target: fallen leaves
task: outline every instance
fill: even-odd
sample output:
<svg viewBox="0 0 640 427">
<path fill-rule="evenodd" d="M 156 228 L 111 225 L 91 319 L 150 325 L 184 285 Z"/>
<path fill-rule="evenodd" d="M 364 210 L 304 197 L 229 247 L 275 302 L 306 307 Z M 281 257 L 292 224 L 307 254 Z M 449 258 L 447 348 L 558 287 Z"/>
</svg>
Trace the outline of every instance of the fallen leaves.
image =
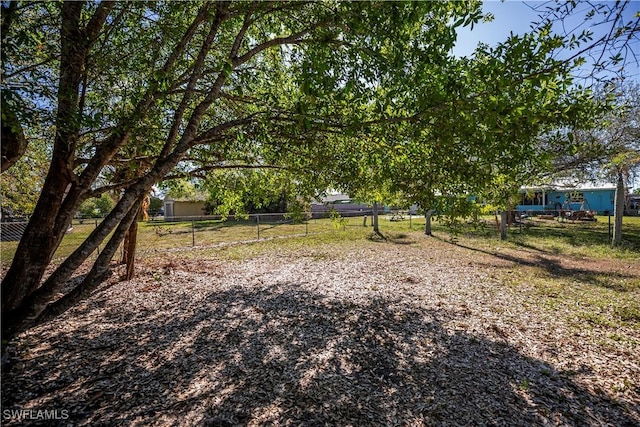
<svg viewBox="0 0 640 427">
<path fill-rule="evenodd" d="M 618 332 L 622 338 L 608 341 L 606 348 L 598 343 L 611 330 L 594 328 L 576 335 L 563 310 L 531 309 L 533 295 L 527 286 L 502 281 L 501 268 L 513 271 L 514 264 L 487 254 L 479 256 L 447 244 L 404 245 L 356 242 L 347 250 L 328 247 L 302 252 L 280 252 L 232 261 L 222 259 L 141 261 L 141 270 L 133 281 L 107 284 L 88 300 L 50 323 L 23 333 L 11 347 L 13 366 L 3 377 L 3 408 L 67 409 L 72 425 L 208 425 L 213 426 L 266 425 L 632 425 L 640 423 L 640 360 L 637 328 Z M 5 419 L 5 425 L 19 424 L 16 420 Z"/>
</svg>

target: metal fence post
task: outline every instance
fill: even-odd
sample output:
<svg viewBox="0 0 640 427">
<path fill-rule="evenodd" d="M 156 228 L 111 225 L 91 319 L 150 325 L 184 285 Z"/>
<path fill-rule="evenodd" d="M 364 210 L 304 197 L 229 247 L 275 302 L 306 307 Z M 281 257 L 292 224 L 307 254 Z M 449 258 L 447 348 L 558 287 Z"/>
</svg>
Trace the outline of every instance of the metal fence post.
<svg viewBox="0 0 640 427">
<path fill-rule="evenodd" d="M 257 225 L 257 238 L 260 239 L 260 214 L 256 215 Z"/>
<path fill-rule="evenodd" d="M 195 246 L 195 220 L 192 220 L 192 246 Z"/>
<path fill-rule="evenodd" d="M 305 236 L 309 235 L 308 234 L 308 221 L 305 221 Z"/>
<path fill-rule="evenodd" d="M 100 254 L 100 245 L 98 245 L 97 248 L 97 256 L 101 255 Z M 95 226 L 97 229 L 98 225 L 98 221 L 96 218 L 95 222 Z"/>
</svg>

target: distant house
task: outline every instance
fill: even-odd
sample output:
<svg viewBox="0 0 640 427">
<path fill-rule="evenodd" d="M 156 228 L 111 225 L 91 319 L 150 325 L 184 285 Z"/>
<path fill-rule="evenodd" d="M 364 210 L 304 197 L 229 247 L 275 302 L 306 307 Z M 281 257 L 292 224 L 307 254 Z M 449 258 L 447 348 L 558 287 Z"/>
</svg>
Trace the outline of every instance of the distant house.
<svg viewBox="0 0 640 427">
<path fill-rule="evenodd" d="M 599 187 L 584 185 L 586 186 L 568 187 L 555 186 L 537 187 L 523 187 L 520 191 L 520 200 L 516 210 L 522 211 L 541 212 L 548 212 L 564 210 L 586 210 L 597 211 L 598 214 L 613 214 L 614 209 L 615 187 Z"/>
<path fill-rule="evenodd" d="M 165 221 L 176 221 L 189 218 L 205 216 L 205 202 L 204 198 L 199 198 L 195 199 L 191 198 L 174 198 L 167 196 L 164 200 L 164 217 Z"/>
<path fill-rule="evenodd" d="M 639 211 L 640 209 L 640 194 L 631 194 L 629 197 L 629 206 L 631 210 Z M 635 213 L 638 214 L 638 212 Z"/>
<path fill-rule="evenodd" d="M 328 214 L 334 210 L 344 216 L 357 216 L 371 212 L 371 208 L 368 204 L 353 200 L 350 196 L 343 194 L 331 194 L 319 200 L 315 200 L 311 202 L 311 212 L 314 217 L 320 217 Z"/>
</svg>

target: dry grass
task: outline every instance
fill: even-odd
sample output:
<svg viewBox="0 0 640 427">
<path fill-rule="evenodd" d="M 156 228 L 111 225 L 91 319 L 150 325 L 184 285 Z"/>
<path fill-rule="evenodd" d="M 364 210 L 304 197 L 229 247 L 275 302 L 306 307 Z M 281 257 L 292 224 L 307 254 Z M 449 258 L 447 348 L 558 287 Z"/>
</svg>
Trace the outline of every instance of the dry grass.
<svg viewBox="0 0 640 427">
<path fill-rule="evenodd" d="M 22 334 L 11 347 L 12 367 L 3 376 L 3 409 L 67 409 L 74 425 L 456 425 L 640 425 L 640 262 L 637 258 L 609 259 L 565 254 L 462 236 L 453 245 L 445 235 L 429 239 L 416 232 L 395 232 L 386 240 L 368 239 L 366 230 L 347 227 L 345 231 L 319 235 L 313 239 L 296 238 L 193 251 L 149 254 L 133 282 L 107 282 L 90 299 L 53 321 Z M 4 420 L 6 425 L 18 425 L 15 420 Z"/>
</svg>

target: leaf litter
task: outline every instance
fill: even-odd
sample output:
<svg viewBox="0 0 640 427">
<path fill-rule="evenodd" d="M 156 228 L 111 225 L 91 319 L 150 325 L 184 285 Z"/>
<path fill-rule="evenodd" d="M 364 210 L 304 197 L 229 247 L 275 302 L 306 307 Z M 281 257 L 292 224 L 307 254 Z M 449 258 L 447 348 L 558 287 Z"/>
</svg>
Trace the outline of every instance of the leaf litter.
<svg viewBox="0 0 640 427">
<path fill-rule="evenodd" d="M 22 333 L 10 346 L 11 365 L 3 375 L 3 409 L 68 410 L 68 419 L 56 421 L 61 425 L 192 426 L 393 425 L 640 425 L 640 326 L 632 321 L 612 324 L 579 323 L 570 295 L 551 307 L 540 300 L 558 301 L 558 292 L 542 296 L 527 275 L 550 272 L 536 267 L 535 255 L 523 255 L 525 263 L 514 262 L 513 255 L 498 257 L 438 241 L 418 241 L 408 245 L 362 241 L 337 245 L 328 244 L 303 250 L 274 247 L 274 251 L 230 259 L 214 252 L 187 261 L 175 253 L 142 259 L 136 278 L 125 283 L 110 279 L 88 299 L 55 320 Z M 555 260 L 554 268 L 579 269 L 585 282 L 590 260 Z M 3 419 L 4 425 L 51 425 L 52 421 Z M 627 266 L 607 265 L 613 273 Z M 623 280 L 639 280 L 629 275 L 628 268 Z"/>
</svg>

